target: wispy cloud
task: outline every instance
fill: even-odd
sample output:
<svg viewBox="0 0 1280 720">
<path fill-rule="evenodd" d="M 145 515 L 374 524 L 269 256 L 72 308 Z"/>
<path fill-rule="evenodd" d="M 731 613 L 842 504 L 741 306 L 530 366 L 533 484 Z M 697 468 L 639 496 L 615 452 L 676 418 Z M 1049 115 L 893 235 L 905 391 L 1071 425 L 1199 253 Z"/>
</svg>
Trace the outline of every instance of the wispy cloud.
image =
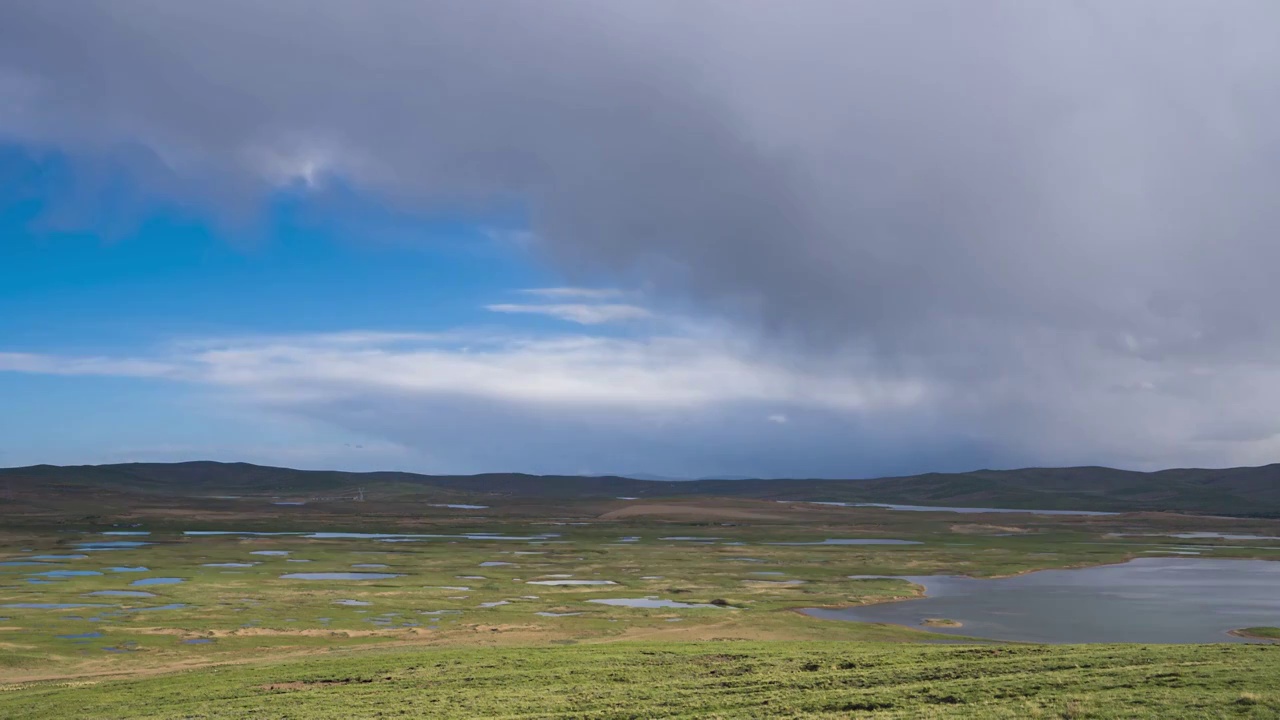
<svg viewBox="0 0 1280 720">
<path fill-rule="evenodd" d="M 652 317 L 652 312 L 642 307 L 625 304 L 580 304 L 487 304 L 486 309 L 494 312 L 514 314 L 531 314 L 544 315 L 585 325 L 592 325 L 623 321 L 647 319 Z"/>
<path fill-rule="evenodd" d="M 573 298 L 591 300 L 603 300 L 621 297 L 625 295 L 624 291 L 618 289 L 606 288 L 558 287 L 548 287 L 546 288 L 533 288 L 521 290 L 522 293 L 548 298 L 567 299 Z"/>
<path fill-rule="evenodd" d="M 492 401 L 553 406 L 588 406 L 623 410 L 705 408 L 742 403 L 792 404 L 846 411 L 910 405 L 920 400 L 923 389 L 918 383 L 796 371 L 755 358 L 732 345 L 699 338 L 669 337 L 618 339 L 573 335 L 536 339 L 514 337 L 463 346 L 426 339 L 407 344 L 402 334 L 347 333 L 320 335 L 274 336 L 258 341 L 247 338 L 200 347 L 198 343 L 159 358 L 86 358 L 24 354 L 0 354 L 0 370 L 46 374 L 108 375 L 167 378 L 240 389 L 248 396 L 282 402 L 392 394 L 471 396 Z M 353 344 L 353 337 L 365 337 L 368 342 Z"/>
<path fill-rule="evenodd" d="M 182 367 L 168 362 L 147 359 L 92 357 L 65 357 L 41 354 L 0 352 L 0 371 L 73 376 L 96 376 L 176 378 L 182 374 Z"/>
</svg>

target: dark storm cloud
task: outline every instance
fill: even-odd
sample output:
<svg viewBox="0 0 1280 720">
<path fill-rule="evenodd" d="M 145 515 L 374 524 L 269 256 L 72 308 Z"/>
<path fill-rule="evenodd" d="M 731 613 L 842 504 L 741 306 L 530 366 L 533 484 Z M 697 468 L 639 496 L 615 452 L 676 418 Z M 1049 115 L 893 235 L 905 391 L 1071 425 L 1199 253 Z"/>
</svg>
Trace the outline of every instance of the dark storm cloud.
<svg viewBox="0 0 1280 720">
<path fill-rule="evenodd" d="M 1279 427 L 1260 408 L 1279 399 L 1280 326 L 1274 320 L 1280 208 L 1280 51 L 1273 38 L 1280 11 L 1273 2 L 731 2 L 201 2 L 136 1 L 9 4 L 0 9 L 0 132 L 75 150 L 122 142 L 146 146 L 215 200 L 251 198 L 270 182 L 338 175 L 411 208 L 447 202 L 517 201 L 528 205 L 542 250 L 571 272 L 604 270 L 692 300 L 789 349 L 794 366 L 855 350 L 877 356 L 880 372 L 928 382 L 934 416 L 1047 461 L 1159 463 L 1166 459 L 1212 462 L 1264 454 Z"/>
</svg>

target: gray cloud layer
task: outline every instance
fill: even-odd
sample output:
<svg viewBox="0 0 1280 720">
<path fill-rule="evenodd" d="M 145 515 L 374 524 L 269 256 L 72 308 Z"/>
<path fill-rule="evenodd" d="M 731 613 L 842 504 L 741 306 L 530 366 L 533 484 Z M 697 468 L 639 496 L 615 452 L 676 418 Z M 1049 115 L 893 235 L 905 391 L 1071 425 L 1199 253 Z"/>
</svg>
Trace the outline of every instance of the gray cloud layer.
<svg viewBox="0 0 1280 720">
<path fill-rule="evenodd" d="M 81 2 L 0 6 L 0 133 L 75 149 L 129 141 L 153 151 L 177 177 L 219 203 L 251 198 L 272 182 L 340 175 L 407 206 L 517 199 L 529 205 L 540 247 L 570 272 L 603 270 L 682 297 L 772 344 L 797 370 L 850 353 L 877 358 L 877 376 L 917 379 L 931 388 L 932 405 L 917 424 L 1001 448 L 996 462 L 1216 463 L 1272 459 L 1278 453 L 1280 328 L 1276 321 L 1280 173 L 1280 9 L 1270 0 L 1086 2 L 763 2 L 382 2 L 372 5 L 329 0 Z"/>
</svg>

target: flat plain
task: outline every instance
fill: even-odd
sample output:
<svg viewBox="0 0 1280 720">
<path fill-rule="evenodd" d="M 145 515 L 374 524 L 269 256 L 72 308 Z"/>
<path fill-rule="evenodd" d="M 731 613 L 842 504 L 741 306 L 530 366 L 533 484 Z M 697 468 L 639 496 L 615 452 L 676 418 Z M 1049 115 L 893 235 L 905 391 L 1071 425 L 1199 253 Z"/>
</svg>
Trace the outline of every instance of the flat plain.
<svg viewBox="0 0 1280 720">
<path fill-rule="evenodd" d="M 805 502 L 716 497 L 543 499 L 487 494 L 365 491 L 363 501 L 270 493 L 217 496 L 99 488 L 51 489 L 10 498 L 0 547 L 0 717 L 595 717 L 1275 717 L 1280 715 L 1280 652 L 1262 631 L 1201 645 L 1036 645 L 964 637 L 964 629 L 816 620 L 798 609 L 837 608 L 915 598 L 923 588 L 897 576 L 960 574 L 982 578 L 1161 557 L 1280 559 L 1280 521 L 1149 512 L 1103 515 L 917 512 Z"/>
</svg>

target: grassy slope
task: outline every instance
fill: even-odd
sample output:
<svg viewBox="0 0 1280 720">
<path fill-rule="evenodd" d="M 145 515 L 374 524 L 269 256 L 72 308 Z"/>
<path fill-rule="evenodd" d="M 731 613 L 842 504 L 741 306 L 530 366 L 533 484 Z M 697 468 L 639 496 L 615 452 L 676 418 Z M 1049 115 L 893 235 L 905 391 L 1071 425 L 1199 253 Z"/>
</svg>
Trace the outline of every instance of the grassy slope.
<svg viewBox="0 0 1280 720">
<path fill-rule="evenodd" d="M 11 718 L 309 718 L 396 717 L 419 718 L 607 718 L 674 717 L 844 718 L 1047 717 L 1084 718 L 1268 718 L 1280 716 L 1280 646 L 1112 646 L 1014 647 L 884 646 L 875 644 L 719 642 L 651 645 L 622 644 L 529 648 L 374 651 L 271 664 L 233 666 L 131 680 L 38 685 L 20 691 L 0 692 L 0 716 Z"/>
</svg>

